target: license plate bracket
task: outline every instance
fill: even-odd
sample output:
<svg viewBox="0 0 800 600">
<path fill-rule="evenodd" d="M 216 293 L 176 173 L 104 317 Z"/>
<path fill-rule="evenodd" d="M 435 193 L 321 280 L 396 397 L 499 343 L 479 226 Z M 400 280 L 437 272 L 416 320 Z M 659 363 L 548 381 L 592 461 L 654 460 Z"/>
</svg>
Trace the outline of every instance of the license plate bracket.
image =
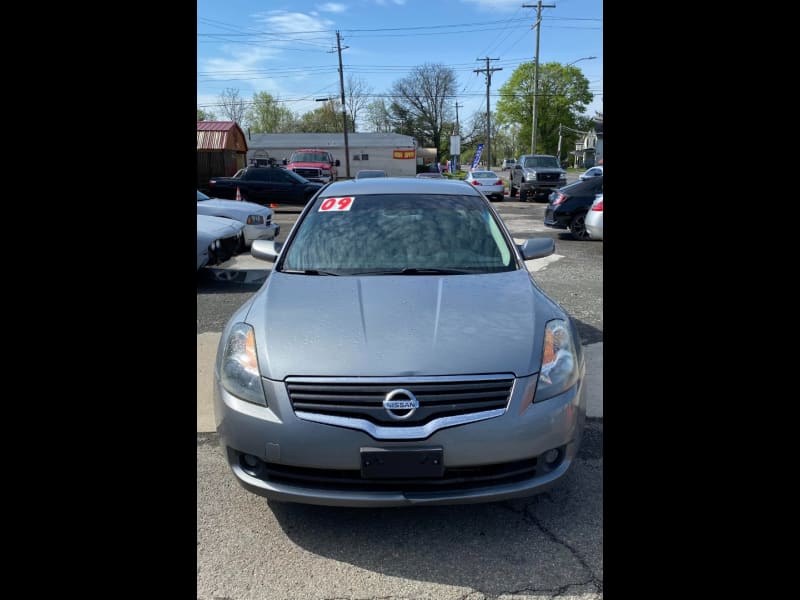
<svg viewBox="0 0 800 600">
<path fill-rule="evenodd" d="M 360 449 L 361 465 L 361 476 L 366 479 L 404 479 L 427 478 L 439 478 L 444 475 L 443 448 L 439 447 L 426 447 L 407 449 L 391 449 L 372 447 L 365 447 Z"/>
</svg>

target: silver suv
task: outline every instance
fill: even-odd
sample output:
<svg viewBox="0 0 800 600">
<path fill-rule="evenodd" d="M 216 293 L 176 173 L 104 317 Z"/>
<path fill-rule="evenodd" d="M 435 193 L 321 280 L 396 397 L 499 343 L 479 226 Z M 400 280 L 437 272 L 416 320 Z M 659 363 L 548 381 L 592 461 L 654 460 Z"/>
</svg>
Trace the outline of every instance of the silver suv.
<svg viewBox="0 0 800 600">
<path fill-rule="evenodd" d="M 546 200 L 551 192 L 567 184 L 566 171 L 559 166 L 557 158 L 551 155 L 522 155 L 517 163 L 513 167 L 510 180 L 510 195 L 513 199 L 519 190 L 520 201 L 524 202 L 528 200 L 528 194 L 533 195 L 535 200 Z"/>
</svg>

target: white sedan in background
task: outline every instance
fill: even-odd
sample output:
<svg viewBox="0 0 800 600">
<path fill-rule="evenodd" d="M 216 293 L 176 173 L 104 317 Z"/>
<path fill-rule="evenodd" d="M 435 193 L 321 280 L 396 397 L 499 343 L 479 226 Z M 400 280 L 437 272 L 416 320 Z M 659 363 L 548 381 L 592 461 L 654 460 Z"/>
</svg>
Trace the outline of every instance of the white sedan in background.
<svg viewBox="0 0 800 600">
<path fill-rule="evenodd" d="M 497 175 L 494 171 L 479 170 L 469 171 L 469 173 L 464 180 L 474 186 L 486 196 L 493 200 L 502 201 L 505 194 L 505 181 Z"/>
<path fill-rule="evenodd" d="M 595 199 L 585 217 L 585 227 L 590 239 L 597 240 L 603 240 L 603 194 L 601 193 L 595 195 Z"/>
<path fill-rule="evenodd" d="M 241 222 L 244 226 L 244 243 L 246 247 L 250 247 L 254 239 L 274 240 L 280 234 L 280 225 L 272 223 L 273 211 L 269 208 L 255 203 L 215 198 L 211 198 L 197 190 L 197 214 L 210 216 L 223 217 Z"/>
<path fill-rule="evenodd" d="M 589 179 L 594 177 L 603 176 L 603 166 L 596 166 L 589 169 L 579 176 L 579 179 L 583 181 L 584 180 Z"/>
<path fill-rule="evenodd" d="M 197 215 L 197 270 L 207 265 L 210 266 L 224 262 L 240 251 L 243 246 L 243 235 L 244 224 L 236 220 L 219 217 L 203 215 Z"/>
</svg>

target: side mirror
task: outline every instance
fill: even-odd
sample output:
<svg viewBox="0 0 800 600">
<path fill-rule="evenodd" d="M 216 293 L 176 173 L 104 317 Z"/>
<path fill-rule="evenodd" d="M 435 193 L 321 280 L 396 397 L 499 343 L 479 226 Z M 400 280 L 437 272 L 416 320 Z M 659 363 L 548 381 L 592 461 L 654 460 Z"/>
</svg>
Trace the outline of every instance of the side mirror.
<svg viewBox="0 0 800 600">
<path fill-rule="evenodd" d="M 276 242 L 273 240 L 253 240 L 251 248 L 251 255 L 255 258 L 271 262 L 275 262 L 283 247 L 283 242 Z"/>
<path fill-rule="evenodd" d="M 535 238 L 526 240 L 521 244 L 517 245 L 522 255 L 524 260 L 529 260 L 541 258 L 548 256 L 554 253 L 555 249 L 555 241 L 549 238 Z M 253 242 L 254 246 L 257 242 Z"/>
<path fill-rule="evenodd" d="M 340 160 L 338 159 L 336 160 L 335 161 L 334 166 L 340 166 Z"/>
</svg>

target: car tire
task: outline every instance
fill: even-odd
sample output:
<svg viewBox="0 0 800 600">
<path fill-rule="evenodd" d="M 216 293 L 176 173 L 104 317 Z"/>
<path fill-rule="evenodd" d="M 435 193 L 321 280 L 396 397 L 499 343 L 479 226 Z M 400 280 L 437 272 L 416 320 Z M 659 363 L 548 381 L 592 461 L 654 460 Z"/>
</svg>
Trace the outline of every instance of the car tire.
<svg viewBox="0 0 800 600">
<path fill-rule="evenodd" d="M 519 198 L 521 202 L 527 202 L 528 200 L 528 191 L 524 189 L 521 189 L 520 192 Z"/>
<path fill-rule="evenodd" d="M 509 194 L 511 198 L 512 198 L 516 197 L 517 191 L 517 189 L 512 185 L 511 184 Z"/>
<path fill-rule="evenodd" d="M 574 216 L 569 225 L 570 231 L 574 239 L 584 241 L 589 239 L 589 234 L 586 229 L 585 222 L 586 213 L 581 213 Z"/>
</svg>

